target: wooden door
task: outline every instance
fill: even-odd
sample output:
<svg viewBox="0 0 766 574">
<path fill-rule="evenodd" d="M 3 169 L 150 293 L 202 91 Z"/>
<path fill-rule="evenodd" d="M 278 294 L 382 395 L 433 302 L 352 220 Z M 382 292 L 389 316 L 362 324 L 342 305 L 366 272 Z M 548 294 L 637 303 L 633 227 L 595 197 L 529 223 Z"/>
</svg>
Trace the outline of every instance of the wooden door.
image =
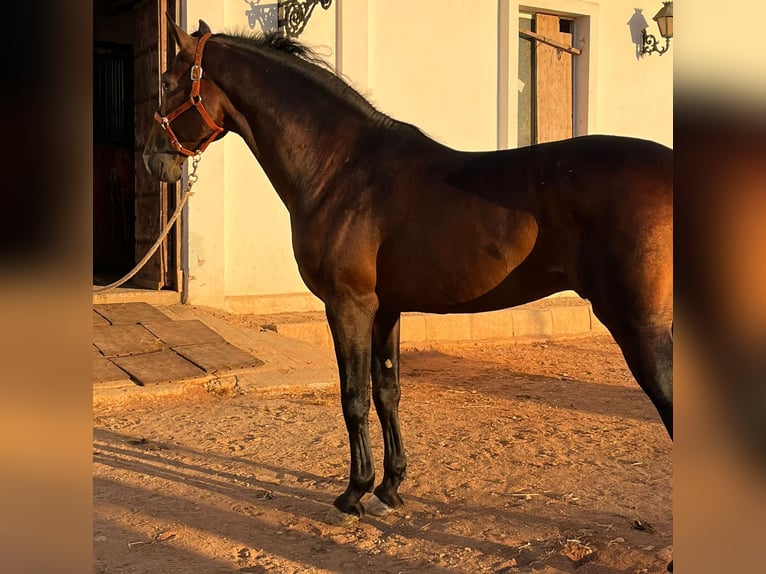
<svg viewBox="0 0 766 574">
<path fill-rule="evenodd" d="M 536 42 L 535 62 L 536 66 L 536 143 L 565 139 L 573 137 L 573 94 L 572 73 L 573 67 L 572 54 L 542 42 Z M 535 31 L 542 36 L 568 46 L 572 44 L 571 21 L 555 15 L 536 13 L 534 17 L 535 21 Z"/>
<path fill-rule="evenodd" d="M 148 174 L 142 163 L 142 151 L 153 121 L 153 115 L 160 105 L 160 76 L 166 69 L 174 49 L 168 39 L 166 13 L 177 16 L 176 0 L 142 0 L 135 6 L 134 59 L 135 95 L 135 260 L 141 260 L 156 240 L 176 203 L 176 186 L 159 182 Z M 180 288 L 177 279 L 180 219 L 163 245 L 134 278 L 133 282 L 138 286 L 151 289 Z"/>
</svg>

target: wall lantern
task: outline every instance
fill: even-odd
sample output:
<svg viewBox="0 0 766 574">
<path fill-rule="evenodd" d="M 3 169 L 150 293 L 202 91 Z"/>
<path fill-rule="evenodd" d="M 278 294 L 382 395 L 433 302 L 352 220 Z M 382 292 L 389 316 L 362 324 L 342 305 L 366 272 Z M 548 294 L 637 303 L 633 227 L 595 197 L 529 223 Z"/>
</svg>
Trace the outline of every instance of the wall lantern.
<svg viewBox="0 0 766 574">
<path fill-rule="evenodd" d="M 643 46 L 642 44 L 641 54 L 649 54 L 655 52 L 662 56 L 669 48 L 670 40 L 673 36 L 673 1 L 663 2 L 663 6 L 653 18 L 656 22 L 660 32 L 661 37 L 666 39 L 664 47 L 658 48 L 659 40 L 653 35 L 647 33 L 645 27 L 642 32 Z"/>
</svg>

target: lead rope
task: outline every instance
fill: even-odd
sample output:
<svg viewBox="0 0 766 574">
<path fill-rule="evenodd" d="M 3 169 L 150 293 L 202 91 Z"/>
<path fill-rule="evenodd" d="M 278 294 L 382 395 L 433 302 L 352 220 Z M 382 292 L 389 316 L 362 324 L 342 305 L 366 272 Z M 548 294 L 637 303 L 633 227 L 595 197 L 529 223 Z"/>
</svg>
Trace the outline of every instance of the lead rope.
<svg viewBox="0 0 766 574">
<path fill-rule="evenodd" d="M 106 286 L 93 286 L 93 293 L 105 292 L 113 289 L 123 284 L 132 278 L 148 261 L 155 253 L 167 236 L 170 230 L 178 218 L 184 206 L 192 194 L 191 190 L 197 179 L 196 171 L 201 158 L 201 152 L 199 151 L 192 157 L 192 170 L 187 179 L 187 187 L 178 205 L 168 221 L 165 225 L 160 235 L 148 252 L 131 271 L 120 279 Z"/>
</svg>

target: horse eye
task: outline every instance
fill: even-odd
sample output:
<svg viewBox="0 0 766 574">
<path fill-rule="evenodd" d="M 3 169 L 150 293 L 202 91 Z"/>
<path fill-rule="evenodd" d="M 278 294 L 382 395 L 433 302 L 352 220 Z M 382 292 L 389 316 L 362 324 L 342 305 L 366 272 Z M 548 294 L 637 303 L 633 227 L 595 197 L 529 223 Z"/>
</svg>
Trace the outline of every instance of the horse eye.
<svg viewBox="0 0 766 574">
<path fill-rule="evenodd" d="M 171 87 L 170 82 L 167 80 L 163 80 L 162 83 L 162 87 L 163 91 L 169 91 Z"/>
</svg>

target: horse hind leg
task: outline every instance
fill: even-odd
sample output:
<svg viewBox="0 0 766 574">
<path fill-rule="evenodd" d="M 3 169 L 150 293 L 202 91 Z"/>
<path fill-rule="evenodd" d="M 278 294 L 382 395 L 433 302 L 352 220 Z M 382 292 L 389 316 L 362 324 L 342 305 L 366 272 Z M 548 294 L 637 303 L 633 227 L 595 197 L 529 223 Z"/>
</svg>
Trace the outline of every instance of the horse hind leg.
<svg viewBox="0 0 766 574">
<path fill-rule="evenodd" d="M 381 516 L 404 504 L 397 490 L 406 473 L 406 458 L 401 437 L 398 410 L 401 392 L 399 377 L 400 342 L 400 313 L 378 313 L 373 323 L 371 370 L 374 405 L 381 425 L 384 443 L 384 475 L 380 484 L 375 488 L 373 497 L 365 503 L 365 510 L 371 514 Z"/>
<path fill-rule="evenodd" d="M 636 381 L 653 403 L 671 439 L 673 435 L 673 339 L 672 332 L 673 310 L 672 249 L 672 227 L 662 224 L 652 225 L 645 223 L 642 228 L 644 236 L 635 238 L 633 250 L 626 253 L 617 253 L 607 247 L 610 242 L 590 242 L 584 246 L 580 258 L 579 293 L 591 301 L 594 313 L 607 328 L 620 348 L 627 364 Z"/>
<path fill-rule="evenodd" d="M 621 350 L 628 366 L 636 381 L 653 403 L 671 439 L 673 438 L 673 351 L 672 318 L 652 319 L 641 319 L 624 312 L 609 312 L 597 301 L 592 300 L 593 310 L 596 315 L 608 329 Z"/>
<path fill-rule="evenodd" d="M 620 346 L 627 363 L 639 385 L 650 398 L 658 412 L 671 439 L 673 438 L 673 339 L 670 325 L 663 325 L 630 329 L 625 333 L 616 335 L 615 339 Z"/>
</svg>

